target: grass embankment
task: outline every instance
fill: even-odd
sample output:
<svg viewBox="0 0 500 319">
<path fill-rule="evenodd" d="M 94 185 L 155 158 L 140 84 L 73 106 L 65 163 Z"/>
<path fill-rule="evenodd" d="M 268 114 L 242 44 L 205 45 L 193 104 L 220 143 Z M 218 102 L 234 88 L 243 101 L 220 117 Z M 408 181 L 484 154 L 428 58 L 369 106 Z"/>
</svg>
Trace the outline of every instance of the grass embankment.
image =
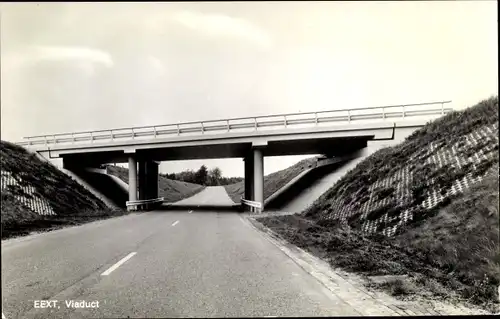
<svg viewBox="0 0 500 319">
<path fill-rule="evenodd" d="M 51 164 L 41 160 L 34 154 L 17 145 L 4 141 L 0 141 L 0 149 L 1 171 L 10 173 L 17 181 L 17 185 L 9 185 L 3 180 L 1 194 L 1 221 L 2 239 L 16 236 L 25 235 L 35 230 L 44 231 L 68 225 L 73 225 L 113 216 L 125 214 L 125 212 L 118 210 L 111 210 L 99 199 L 78 183 Z M 27 204 L 35 200 L 46 203 L 55 214 L 42 216 Z M 34 190 L 29 194 L 25 192 L 26 187 L 30 187 Z M 21 203 L 20 197 L 25 197 L 25 205 Z M 7 178 L 2 175 L 2 179 Z"/>
<path fill-rule="evenodd" d="M 303 172 L 311 168 L 316 161 L 316 156 L 311 158 L 305 159 L 287 168 L 270 174 L 264 177 L 264 199 L 266 199 L 283 187 L 294 178 Z M 237 183 L 224 186 L 228 194 L 232 200 L 236 203 L 240 203 L 241 197 L 244 196 L 245 189 L 244 180 Z"/>
<path fill-rule="evenodd" d="M 159 196 L 164 198 L 166 202 L 175 202 L 192 196 L 202 191 L 206 187 L 201 185 L 179 181 L 172 180 L 168 179 L 163 176 L 159 175 Z M 128 184 L 128 169 L 121 167 L 108 165 L 108 173 L 113 175 L 119 178 L 123 181 Z"/>
<path fill-rule="evenodd" d="M 400 145 L 378 151 L 349 172 L 307 210 L 299 215 L 261 218 L 260 222 L 272 229 L 289 241 L 327 260 L 334 266 L 369 276 L 384 275 L 407 275 L 406 279 L 378 285 L 396 295 L 426 295 L 434 298 L 439 297 L 456 298 L 482 306 L 494 312 L 498 305 L 498 287 L 500 283 L 498 188 L 498 97 L 493 97 L 461 112 L 454 112 L 427 125 L 410 136 Z M 457 180 L 468 180 L 471 186 L 461 183 L 464 192 L 456 191 Z M 435 199 L 444 196 L 432 204 L 431 198 Z M 402 170 L 410 173 L 397 175 Z M 483 178 L 480 182 L 474 177 Z"/>
</svg>

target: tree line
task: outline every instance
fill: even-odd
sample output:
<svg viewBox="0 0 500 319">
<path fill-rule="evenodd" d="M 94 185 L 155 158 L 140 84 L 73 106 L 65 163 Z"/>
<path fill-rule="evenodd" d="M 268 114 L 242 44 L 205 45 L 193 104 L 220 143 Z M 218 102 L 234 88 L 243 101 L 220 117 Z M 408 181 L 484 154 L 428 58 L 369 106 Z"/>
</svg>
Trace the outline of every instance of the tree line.
<svg viewBox="0 0 500 319">
<path fill-rule="evenodd" d="M 182 181 L 207 186 L 217 186 L 233 184 L 244 180 L 240 177 L 223 177 L 222 172 L 220 168 L 216 167 L 210 170 L 203 164 L 197 171 L 191 170 L 187 170 L 177 173 L 164 174 L 160 173 L 160 175 L 172 180 Z"/>
</svg>

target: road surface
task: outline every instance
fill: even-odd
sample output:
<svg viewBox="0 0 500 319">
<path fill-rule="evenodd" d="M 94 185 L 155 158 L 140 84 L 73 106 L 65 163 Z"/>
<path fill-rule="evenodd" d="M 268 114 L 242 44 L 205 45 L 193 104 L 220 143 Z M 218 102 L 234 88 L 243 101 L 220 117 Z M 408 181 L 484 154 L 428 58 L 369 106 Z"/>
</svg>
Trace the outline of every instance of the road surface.
<svg viewBox="0 0 500 319">
<path fill-rule="evenodd" d="M 241 317 L 264 316 L 323 316 L 356 315 L 360 314 L 329 291 L 260 233 L 245 222 L 240 214 L 225 212 L 160 211 L 134 214 L 56 231 L 2 242 L 2 290 L 3 312 L 7 319 L 19 318 L 158 317 Z M 64 302 L 69 300 L 92 302 L 99 302 L 99 307 L 83 309 L 68 308 Z M 35 300 L 58 300 L 57 307 L 53 309 L 35 309 Z"/>
<path fill-rule="evenodd" d="M 198 193 L 193 196 L 174 203 L 171 205 L 180 206 L 206 206 L 208 205 L 212 206 L 221 207 L 227 206 L 228 207 L 236 205 L 229 196 L 223 186 L 210 186 L 212 187 L 207 187 L 202 191 Z"/>
</svg>

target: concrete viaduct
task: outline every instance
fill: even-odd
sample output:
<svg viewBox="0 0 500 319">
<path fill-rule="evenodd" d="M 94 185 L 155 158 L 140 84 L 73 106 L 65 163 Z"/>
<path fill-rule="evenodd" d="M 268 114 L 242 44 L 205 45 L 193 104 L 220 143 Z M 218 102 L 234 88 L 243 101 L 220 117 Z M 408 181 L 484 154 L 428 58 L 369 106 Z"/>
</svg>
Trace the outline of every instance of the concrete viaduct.
<svg viewBox="0 0 500 319">
<path fill-rule="evenodd" d="M 44 135 L 27 137 L 18 144 L 37 152 L 49 160 L 58 158 L 63 160 L 63 167 L 70 170 L 85 167 L 96 167 L 101 164 L 110 163 L 129 163 L 129 201 L 151 200 L 158 197 L 158 166 L 160 161 L 199 159 L 232 158 L 243 158 L 245 175 L 245 199 L 264 204 L 263 184 L 264 180 L 264 156 L 323 154 L 329 157 L 344 155 L 357 151 L 367 146 L 367 141 L 390 140 L 401 130 L 415 130 L 430 120 L 452 111 L 446 104 L 452 101 L 437 102 L 302 113 L 284 114 L 160 125 Z"/>
</svg>

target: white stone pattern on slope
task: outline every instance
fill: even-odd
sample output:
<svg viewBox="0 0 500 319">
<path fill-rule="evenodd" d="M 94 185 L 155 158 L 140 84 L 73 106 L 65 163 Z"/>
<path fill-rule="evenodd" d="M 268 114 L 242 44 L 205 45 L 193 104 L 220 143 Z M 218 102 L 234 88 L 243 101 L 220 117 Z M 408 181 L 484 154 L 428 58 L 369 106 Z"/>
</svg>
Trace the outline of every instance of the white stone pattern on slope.
<svg viewBox="0 0 500 319">
<path fill-rule="evenodd" d="M 359 210 L 353 209 L 353 199 L 346 200 L 345 195 L 337 196 L 331 205 L 332 211 L 331 218 L 344 221 L 358 210 L 362 213 L 360 217 L 363 221 L 362 230 L 369 233 L 376 232 L 380 224 L 391 224 L 397 220 L 396 224 L 382 229 L 381 233 L 387 236 L 393 236 L 398 228 L 413 219 L 414 208 L 404 211 L 398 216 L 390 217 L 386 214 L 375 220 L 366 220 L 369 213 L 374 210 L 390 203 L 391 199 L 376 200 L 373 195 L 377 189 L 395 186 L 395 191 L 393 199 L 398 205 L 402 205 L 410 200 L 410 191 L 408 186 L 411 182 L 413 177 L 408 164 L 392 175 L 377 181 L 369 187 L 370 198 L 360 206 Z M 439 143 L 430 143 L 429 147 L 423 150 L 411 158 L 409 162 L 417 162 L 425 157 L 424 163 L 433 163 L 437 169 L 447 165 L 459 168 L 471 162 L 472 171 L 482 162 L 491 158 L 498 147 L 498 122 L 472 132 L 463 138 L 463 142 L 457 141 L 453 144 Z M 420 206 L 424 209 L 429 209 L 435 206 L 449 196 L 462 192 L 473 184 L 482 180 L 483 176 L 474 176 L 470 173 L 453 182 L 451 188 L 442 195 L 438 189 L 431 190 Z M 481 142 L 485 143 L 483 147 L 469 157 L 459 155 L 459 150 L 463 148 L 473 148 Z"/>
<path fill-rule="evenodd" d="M 1 173 L 1 187 L 2 191 L 7 190 L 9 185 L 16 186 L 20 187 L 23 191 L 23 195 L 19 194 L 14 195 L 16 199 L 23 205 L 30 209 L 34 212 L 40 215 L 56 215 L 48 202 L 36 194 L 34 187 L 30 186 L 24 186 L 20 185 L 18 181 L 14 178 L 10 172 L 2 170 Z"/>
</svg>

